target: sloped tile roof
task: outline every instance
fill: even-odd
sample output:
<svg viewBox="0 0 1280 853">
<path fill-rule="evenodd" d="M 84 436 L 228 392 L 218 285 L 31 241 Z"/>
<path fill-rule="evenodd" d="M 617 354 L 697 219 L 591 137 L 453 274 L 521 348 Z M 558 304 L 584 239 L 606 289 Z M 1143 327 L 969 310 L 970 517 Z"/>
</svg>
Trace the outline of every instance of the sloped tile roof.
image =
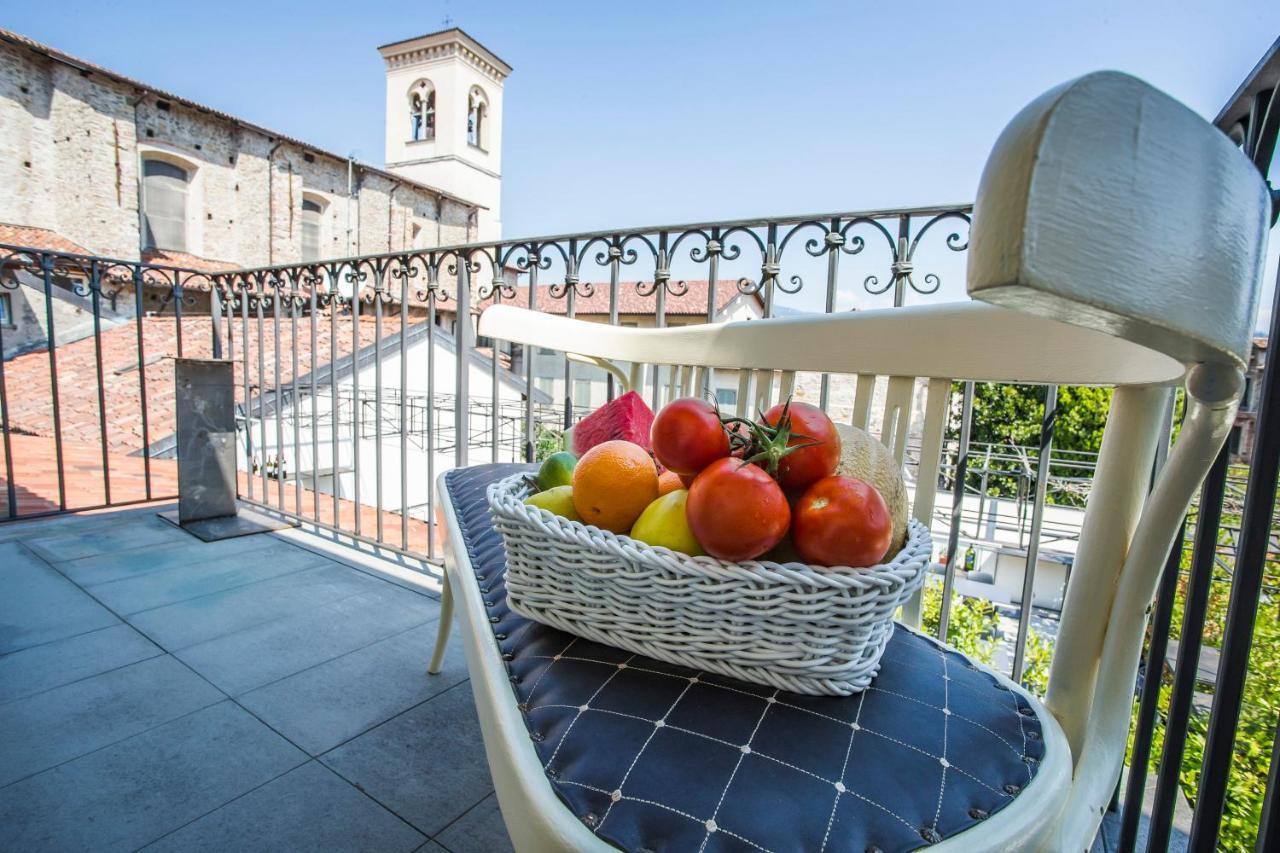
<svg viewBox="0 0 1280 853">
<path fill-rule="evenodd" d="M 52 230 L 38 227 L 0 223 L 0 244 L 5 244 L 71 254 L 91 254 L 88 250 Z"/>
</svg>

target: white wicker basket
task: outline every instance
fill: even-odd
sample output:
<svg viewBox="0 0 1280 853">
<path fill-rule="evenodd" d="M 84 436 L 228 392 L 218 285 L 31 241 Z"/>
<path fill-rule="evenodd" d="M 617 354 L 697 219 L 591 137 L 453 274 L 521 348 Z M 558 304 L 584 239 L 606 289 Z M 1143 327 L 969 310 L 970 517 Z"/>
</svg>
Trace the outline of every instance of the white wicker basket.
<svg viewBox="0 0 1280 853">
<path fill-rule="evenodd" d="M 691 557 L 577 522 L 522 503 L 532 489 L 527 475 L 520 473 L 489 485 L 486 498 L 507 551 L 506 587 L 510 608 L 527 618 L 596 641 L 665 661 L 803 694 L 847 695 L 865 690 L 878 670 L 880 658 L 892 633 L 894 612 L 921 586 L 931 554 L 931 536 L 926 526 L 911 520 L 905 547 L 888 563 L 862 569 L 813 567 L 764 561 L 729 562 L 710 557 Z"/>
</svg>

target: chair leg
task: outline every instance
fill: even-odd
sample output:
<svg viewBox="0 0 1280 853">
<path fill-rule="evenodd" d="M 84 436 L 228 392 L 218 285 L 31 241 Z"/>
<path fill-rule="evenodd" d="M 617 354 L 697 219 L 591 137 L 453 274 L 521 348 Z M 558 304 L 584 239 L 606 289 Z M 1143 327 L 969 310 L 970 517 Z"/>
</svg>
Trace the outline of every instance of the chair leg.
<svg viewBox="0 0 1280 853">
<path fill-rule="evenodd" d="M 451 587 L 447 570 L 443 576 L 440 619 L 438 625 L 438 630 L 433 653 L 428 668 L 428 674 L 437 674 L 441 670 L 451 628 L 453 604 Z"/>
</svg>

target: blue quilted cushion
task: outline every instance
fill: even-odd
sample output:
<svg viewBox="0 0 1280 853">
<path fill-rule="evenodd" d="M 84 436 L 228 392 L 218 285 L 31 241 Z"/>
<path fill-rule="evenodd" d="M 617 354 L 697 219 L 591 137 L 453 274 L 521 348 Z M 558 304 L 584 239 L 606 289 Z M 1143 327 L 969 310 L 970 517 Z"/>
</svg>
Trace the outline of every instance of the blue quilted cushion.
<svg viewBox="0 0 1280 853">
<path fill-rule="evenodd" d="M 802 696 L 671 665 L 579 638 L 530 621 L 509 610 L 504 590 L 505 552 L 492 526 L 483 493 L 488 484 L 526 466 L 488 465 L 449 472 L 447 486 L 493 630 L 532 741 L 550 782 L 564 804 L 599 837 L 625 850 L 904 851 L 926 846 L 971 828 L 1010 803 L 1033 778 L 1045 753 L 1040 724 L 1025 699 L 935 640 L 898 626 L 888 646 L 880 673 L 867 691 L 848 698 Z"/>
</svg>

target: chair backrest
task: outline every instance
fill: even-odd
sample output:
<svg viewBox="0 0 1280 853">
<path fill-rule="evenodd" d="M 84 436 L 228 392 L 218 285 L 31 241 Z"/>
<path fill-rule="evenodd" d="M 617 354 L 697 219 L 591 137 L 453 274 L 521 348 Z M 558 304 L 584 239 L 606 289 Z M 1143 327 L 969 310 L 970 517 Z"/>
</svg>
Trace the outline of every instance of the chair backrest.
<svg viewBox="0 0 1280 853">
<path fill-rule="evenodd" d="M 1077 774 L 1055 849 L 1081 849 L 1091 840 L 1120 770 L 1147 607 L 1182 514 L 1225 440 L 1242 385 L 1240 371 L 1254 315 L 1265 245 L 1267 198 L 1261 177 L 1216 129 L 1167 96 L 1128 76 L 1105 72 L 1071 82 L 1037 99 L 1008 125 L 987 163 L 975 206 L 968 275 L 971 296 L 1003 306 L 969 303 L 666 329 L 613 328 L 498 305 L 481 315 L 481 335 L 573 352 L 601 361 L 673 366 L 658 400 L 702 390 L 714 369 L 740 369 L 738 406 L 746 412 L 778 399 L 794 387 L 797 370 L 856 375 L 852 421 L 878 429 L 882 440 L 902 461 L 913 404 L 924 410 L 918 484 L 936 478 L 952 380 L 1117 386 L 1067 593 L 1046 700 L 1071 742 Z M 1162 417 L 1171 386 L 1186 381 L 1187 420 L 1154 489 L 1147 491 Z M 872 389 L 885 376 L 885 413 L 880 425 L 868 424 Z M 928 524 L 936 490 L 917 487 L 913 515 Z M 912 393 L 917 377 L 929 380 L 923 402 Z"/>
</svg>

